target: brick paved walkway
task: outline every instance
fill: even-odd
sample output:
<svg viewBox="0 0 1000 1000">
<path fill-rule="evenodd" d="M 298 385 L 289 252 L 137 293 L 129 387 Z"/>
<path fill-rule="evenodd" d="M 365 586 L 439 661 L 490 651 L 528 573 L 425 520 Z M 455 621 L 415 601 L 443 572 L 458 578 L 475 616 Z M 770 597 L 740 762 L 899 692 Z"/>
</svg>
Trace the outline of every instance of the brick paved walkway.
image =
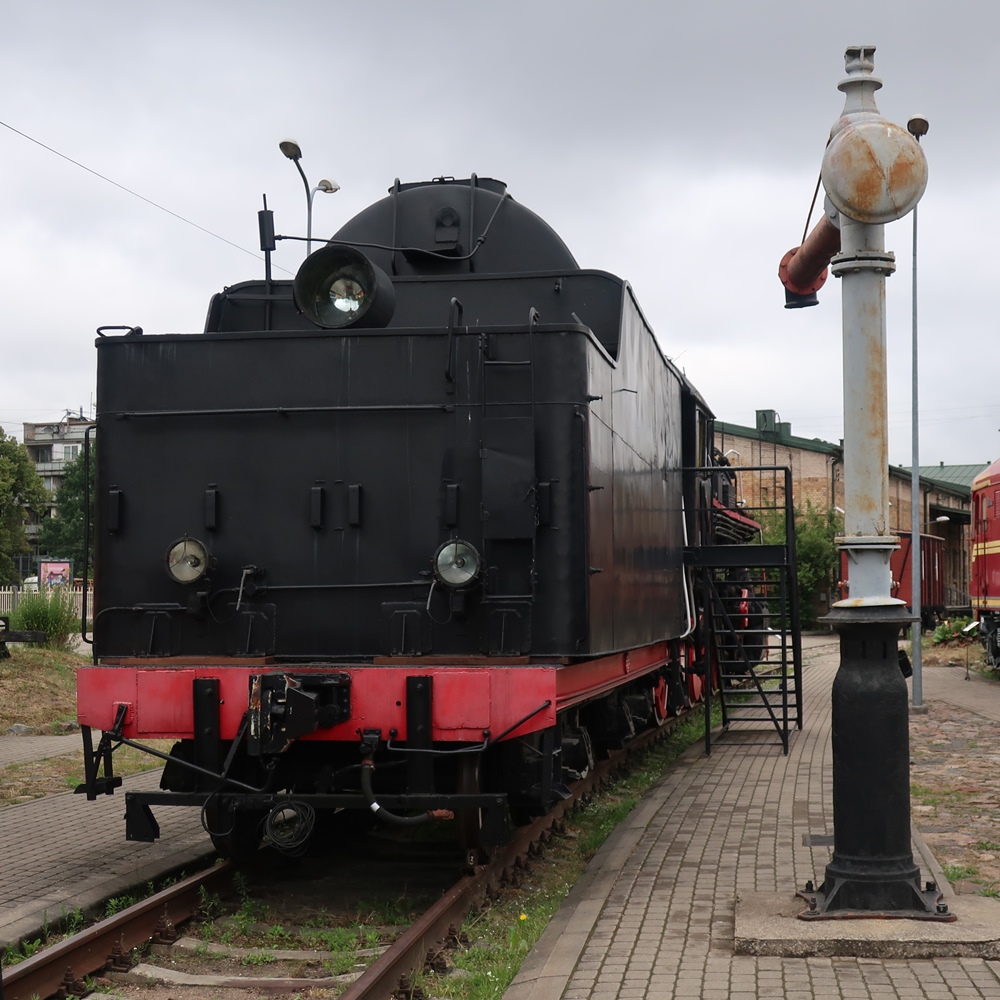
<svg viewBox="0 0 1000 1000">
<path fill-rule="evenodd" d="M 840 659 L 836 639 L 806 643 L 804 731 L 795 735 L 788 758 L 777 748 L 718 744 L 708 759 L 695 746 L 650 792 L 594 858 L 584 878 L 576 885 L 505 996 L 505 1000 L 592 1000 L 802 998 L 1000 998 L 1000 963 L 978 959 L 892 959 L 755 957 L 735 954 L 734 925 L 738 894 L 793 892 L 809 878 L 822 877 L 831 849 L 805 846 L 802 835 L 832 833 L 830 721 L 830 687 Z M 964 670 L 924 669 L 924 700 L 941 699 L 977 706 L 974 710 L 1000 719 L 1000 684 L 963 680 Z M 918 835 L 913 855 L 927 878 L 943 879 Z M 860 921 L 892 927 L 909 921 Z"/>
<path fill-rule="evenodd" d="M 63 735 L 39 736 L 0 736 L 0 766 L 17 763 L 47 759 L 52 757 L 79 754 L 82 761 L 82 738 L 79 733 Z"/>
<path fill-rule="evenodd" d="M 159 770 L 128 778 L 114 796 L 88 802 L 84 796 L 66 793 L 0 809 L 0 946 L 37 934 L 46 923 L 54 924 L 73 907 L 94 905 L 173 869 L 189 865 L 193 871 L 199 858 L 212 851 L 211 841 L 201 828 L 197 809 L 160 809 L 157 816 L 163 837 L 151 844 L 124 841 L 124 788 L 158 788 Z M 53 739 L 48 737 L 17 737 L 18 744 Z"/>
</svg>

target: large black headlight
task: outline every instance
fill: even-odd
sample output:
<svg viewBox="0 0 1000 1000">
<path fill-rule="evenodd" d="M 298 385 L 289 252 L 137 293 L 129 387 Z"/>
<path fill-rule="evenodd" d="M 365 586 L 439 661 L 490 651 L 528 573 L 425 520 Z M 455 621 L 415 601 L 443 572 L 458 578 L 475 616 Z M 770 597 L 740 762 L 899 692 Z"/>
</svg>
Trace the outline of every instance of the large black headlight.
<svg viewBox="0 0 1000 1000">
<path fill-rule="evenodd" d="M 394 310 L 394 288 L 388 276 L 362 253 L 351 247 L 330 244 L 313 253 L 303 262 L 293 282 L 293 293 L 297 307 L 308 319 L 322 327 L 336 329 L 352 326 L 383 327 L 390 321 Z"/>
<path fill-rule="evenodd" d="M 186 536 L 170 544 L 164 558 L 166 571 L 171 578 L 180 584 L 190 584 L 198 581 L 207 573 L 212 564 L 212 557 L 206 545 L 198 540 Z"/>
<path fill-rule="evenodd" d="M 454 539 L 446 542 L 438 548 L 433 560 L 433 570 L 437 580 L 448 587 L 461 588 L 471 584 L 479 574 L 481 566 L 479 554 L 471 544 L 460 539 Z"/>
</svg>

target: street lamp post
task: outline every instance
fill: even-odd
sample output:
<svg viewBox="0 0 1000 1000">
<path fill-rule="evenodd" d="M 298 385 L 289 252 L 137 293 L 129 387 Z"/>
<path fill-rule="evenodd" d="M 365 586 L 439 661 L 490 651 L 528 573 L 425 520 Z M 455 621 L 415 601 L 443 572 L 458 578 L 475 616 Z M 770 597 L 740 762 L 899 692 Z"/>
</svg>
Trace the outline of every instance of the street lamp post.
<svg viewBox="0 0 1000 1000">
<path fill-rule="evenodd" d="M 914 205 L 912 231 L 912 278 L 911 299 L 912 344 L 911 429 L 912 437 L 911 476 L 911 594 L 914 619 L 911 628 L 912 704 L 913 710 L 924 711 L 922 685 L 922 573 L 920 535 L 921 519 L 919 481 L 919 418 L 918 395 L 918 333 L 917 298 L 917 205 Z M 929 127 L 927 119 L 922 116 L 914 116 L 907 124 L 907 129 L 918 143 Z"/>
<path fill-rule="evenodd" d="M 334 193 L 340 189 L 339 184 L 323 178 L 315 187 L 311 189 L 300 162 L 302 155 L 301 148 L 294 140 L 284 140 L 279 143 L 279 148 L 284 155 L 294 163 L 304 185 L 307 203 L 307 253 L 311 253 L 313 200 L 317 192 Z"/>
</svg>

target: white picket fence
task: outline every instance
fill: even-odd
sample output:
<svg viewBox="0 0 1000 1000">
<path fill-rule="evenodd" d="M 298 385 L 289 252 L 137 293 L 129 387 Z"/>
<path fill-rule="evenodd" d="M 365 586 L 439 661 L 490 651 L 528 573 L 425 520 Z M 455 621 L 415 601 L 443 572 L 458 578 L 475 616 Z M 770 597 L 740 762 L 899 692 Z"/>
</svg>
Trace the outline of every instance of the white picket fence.
<svg viewBox="0 0 1000 1000">
<path fill-rule="evenodd" d="M 16 607 L 22 596 L 38 592 L 36 588 L 29 588 L 16 587 L 0 587 L 0 615 L 9 615 Z M 82 605 L 84 591 L 82 587 L 74 587 L 66 592 L 72 597 L 74 609 L 77 615 L 82 614 Z M 93 589 L 88 587 L 88 616 L 92 613 L 93 601 Z"/>
</svg>

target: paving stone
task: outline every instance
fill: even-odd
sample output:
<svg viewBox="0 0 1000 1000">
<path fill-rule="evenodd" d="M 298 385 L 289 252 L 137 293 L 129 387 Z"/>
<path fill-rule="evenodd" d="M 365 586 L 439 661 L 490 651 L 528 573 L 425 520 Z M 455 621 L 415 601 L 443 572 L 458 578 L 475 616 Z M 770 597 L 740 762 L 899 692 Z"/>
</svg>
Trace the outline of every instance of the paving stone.
<svg viewBox="0 0 1000 1000">
<path fill-rule="evenodd" d="M 833 832 L 830 748 L 830 688 L 839 663 L 839 644 L 834 636 L 805 638 L 805 726 L 795 735 L 787 758 L 778 747 L 716 745 L 710 758 L 695 746 L 670 770 L 639 807 L 646 827 L 636 832 L 632 816 L 612 837 L 630 834 L 635 845 L 604 905 L 596 930 L 607 920 L 630 928 L 633 911 L 641 915 L 641 935 L 633 944 L 632 955 L 652 964 L 646 995 L 655 1000 L 697 996 L 710 1000 L 755 1000 L 774 997 L 843 1000 L 956 1000 L 967 997 L 1000 998 L 1000 963 L 971 958 L 929 960 L 759 957 L 732 954 L 736 893 L 793 891 L 810 879 L 821 880 L 832 848 L 803 845 L 802 835 Z M 966 795 L 988 799 L 987 782 L 1000 802 L 1000 757 L 982 749 L 1000 746 L 1000 683 L 978 678 L 964 682 L 964 672 L 924 666 L 925 702 L 945 706 L 945 710 L 912 717 L 941 772 L 973 789 Z M 972 724 L 983 738 L 979 754 L 968 753 L 958 774 L 946 753 L 967 736 Z M 525 1000 L 540 960 L 533 956 L 508 991 L 506 1000 Z M 928 831 L 928 838 L 957 849 L 964 838 L 999 839 L 961 830 Z M 918 838 L 913 853 L 924 878 L 940 878 L 929 866 L 940 862 Z M 607 953 L 609 941 L 591 937 L 578 959 L 585 964 Z M 978 865 L 1000 869 L 1000 851 L 982 850 Z M 649 957 L 647 940 L 655 941 L 660 954 Z M 594 988 L 587 1000 L 606 996 Z M 535 952 L 545 955 L 544 936 Z M 572 967 L 562 973 L 570 983 Z M 559 974 L 546 966 L 546 977 Z"/>
</svg>

